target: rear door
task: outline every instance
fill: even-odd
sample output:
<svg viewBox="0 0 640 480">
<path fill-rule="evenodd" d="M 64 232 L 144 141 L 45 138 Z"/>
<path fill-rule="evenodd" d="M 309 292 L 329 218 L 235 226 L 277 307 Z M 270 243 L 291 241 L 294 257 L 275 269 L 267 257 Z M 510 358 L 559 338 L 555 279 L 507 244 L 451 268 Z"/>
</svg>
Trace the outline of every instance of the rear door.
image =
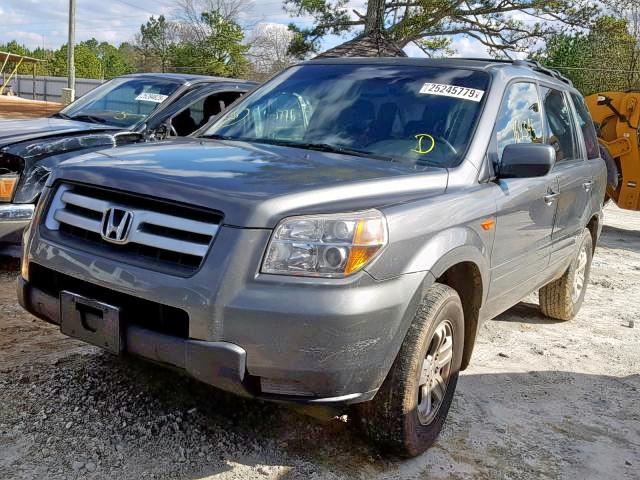
<svg viewBox="0 0 640 480">
<path fill-rule="evenodd" d="M 579 126 L 585 145 L 587 159 L 591 172 L 592 183 L 588 211 L 589 218 L 595 213 L 601 210 L 607 184 L 606 171 L 606 167 L 604 161 L 601 156 L 596 131 L 586 103 L 583 97 L 576 93 L 572 93 L 570 96 L 576 112 Z"/>
<path fill-rule="evenodd" d="M 575 114 L 567 93 L 549 86 L 541 86 L 541 93 L 545 122 L 545 141 L 556 149 L 556 164 L 552 171 L 558 182 L 556 221 L 553 229 L 550 265 L 554 265 L 564 260 L 573 253 L 575 245 L 586 223 L 584 217 L 589 203 L 590 193 L 593 183 L 590 166 L 586 160 L 586 150 L 582 135 L 578 128 Z"/>
<path fill-rule="evenodd" d="M 501 311 L 517 302 L 531 290 L 531 279 L 545 271 L 548 265 L 551 249 L 551 239 L 557 202 L 551 196 L 557 191 L 557 181 L 554 174 L 536 178 L 516 178 L 500 179 L 498 185 L 497 209 L 498 213 L 495 239 L 491 263 L 492 267 L 490 298 L 496 311 Z M 494 164 L 499 164 L 505 146 L 514 143 L 543 143 L 543 125 L 542 112 L 536 83 L 522 81 L 510 85 L 507 89 L 497 118 L 494 145 L 490 150 Z"/>
</svg>

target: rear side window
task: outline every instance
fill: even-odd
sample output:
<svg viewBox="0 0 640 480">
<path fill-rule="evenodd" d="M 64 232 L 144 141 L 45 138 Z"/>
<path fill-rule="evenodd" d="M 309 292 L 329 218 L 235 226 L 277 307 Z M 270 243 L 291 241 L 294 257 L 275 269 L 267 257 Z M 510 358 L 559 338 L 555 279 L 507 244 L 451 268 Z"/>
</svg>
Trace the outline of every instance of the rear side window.
<svg viewBox="0 0 640 480">
<path fill-rule="evenodd" d="M 510 85 L 505 94 L 497 120 L 497 145 L 499 158 L 501 159 L 505 147 L 510 144 L 519 143 L 542 143 L 543 136 L 542 119 L 538 94 L 535 84 L 522 82 Z"/>
<path fill-rule="evenodd" d="M 567 99 L 561 91 L 546 87 L 541 87 L 546 123 L 546 142 L 556 150 L 557 160 L 558 162 L 580 158 L 577 140 L 576 139 L 574 117 L 567 101 Z"/>
<path fill-rule="evenodd" d="M 600 157 L 598 142 L 595 128 L 584 99 L 579 95 L 572 93 L 571 95 L 576 110 L 578 114 L 579 126 L 582 132 L 585 143 L 588 159 L 594 159 Z"/>
</svg>

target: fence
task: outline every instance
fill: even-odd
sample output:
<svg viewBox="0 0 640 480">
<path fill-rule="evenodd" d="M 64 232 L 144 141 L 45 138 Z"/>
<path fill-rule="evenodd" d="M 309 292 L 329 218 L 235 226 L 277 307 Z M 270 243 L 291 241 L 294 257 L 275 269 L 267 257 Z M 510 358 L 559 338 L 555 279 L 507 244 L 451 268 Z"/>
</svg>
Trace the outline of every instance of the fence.
<svg viewBox="0 0 640 480">
<path fill-rule="evenodd" d="M 45 77 L 36 77 L 35 82 L 35 99 L 54 102 L 60 102 L 62 95 L 62 89 L 67 87 L 67 77 L 55 77 L 47 76 Z M 23 98 L 34 99 L 34 92 L 33 77 L 30 75 L 18 75 L 11 80 L 10 84 L 15 94 Z M 104 82 L 105 81 L 90 79 L 76 79 L 76 98 L 85 94 Z"/>
</svg>

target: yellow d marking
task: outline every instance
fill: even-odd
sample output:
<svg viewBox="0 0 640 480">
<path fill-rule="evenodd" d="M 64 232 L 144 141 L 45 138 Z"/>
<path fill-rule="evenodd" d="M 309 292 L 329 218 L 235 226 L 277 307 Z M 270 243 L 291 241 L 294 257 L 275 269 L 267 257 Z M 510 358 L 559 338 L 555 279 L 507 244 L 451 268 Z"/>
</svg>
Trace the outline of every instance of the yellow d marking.
<svg viewBox="0 0 640 480">
<path fill-rule="evenodd" d="M 412 150 L 414 152 L 422 155 L 431 153 L 435 147 L 435 140 L 433 136 L 429 134 L 419 134 L 415 136 L 415 137 L 418 142 L 417 148 Z M 430 142 L 430 146 L 425 149 L 423 143 L 426 137 Z"/>
</svg>

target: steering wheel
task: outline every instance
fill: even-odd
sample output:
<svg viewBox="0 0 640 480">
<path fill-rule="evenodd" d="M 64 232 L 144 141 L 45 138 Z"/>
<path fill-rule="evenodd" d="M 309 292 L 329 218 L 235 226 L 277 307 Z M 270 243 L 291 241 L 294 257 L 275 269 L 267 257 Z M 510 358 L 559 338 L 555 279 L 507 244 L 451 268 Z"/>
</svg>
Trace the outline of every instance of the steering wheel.
<svg viewBox="0 0 640 480">
<path fill-rule="evenodd" d="M 173 124 L 170 123 L 170 135 L 168 136 L 173 136 L 177 137 L 179 136 L 177 131 L 173 125 Z"/>
<path fill-rule="evenodd" d="M 437 136 L 435 138 L 436 140 L 436 144 L 441 144 L 445 145 L 454 156 L 455 156 L 459 155 L 456 149 L 448 140 L 441 136 Z"/>
</svg>

